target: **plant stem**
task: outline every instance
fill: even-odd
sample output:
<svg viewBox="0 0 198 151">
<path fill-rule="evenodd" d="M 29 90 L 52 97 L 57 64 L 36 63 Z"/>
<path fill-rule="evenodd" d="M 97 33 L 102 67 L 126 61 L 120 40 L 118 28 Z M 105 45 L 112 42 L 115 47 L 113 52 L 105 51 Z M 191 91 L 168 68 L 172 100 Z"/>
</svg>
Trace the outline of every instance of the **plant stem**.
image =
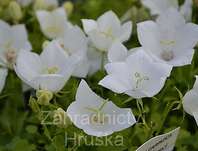
<svg viewBox="0 0 198 151">
<path fill-rule="evenodd" d="M 150 130 L 150 128 L 146 122 L 145 117 L 143 114 L 144 114 L 143 111 L 144 113 L 144 109 L 142 99 L 137 99 L 136 102 L 136 104 L 140 114 L 139 116 L 141 119 L 143 124 L 147 130 Z"/>
<path fill-rule="evenodd" d="M 104 71 L 104 66 L 105 56 L 105 52 L 102 51 L 101 54 L 102 52 L 101 56 L 102 54 L 101 65 L 101 71 Z"/>
</svg>

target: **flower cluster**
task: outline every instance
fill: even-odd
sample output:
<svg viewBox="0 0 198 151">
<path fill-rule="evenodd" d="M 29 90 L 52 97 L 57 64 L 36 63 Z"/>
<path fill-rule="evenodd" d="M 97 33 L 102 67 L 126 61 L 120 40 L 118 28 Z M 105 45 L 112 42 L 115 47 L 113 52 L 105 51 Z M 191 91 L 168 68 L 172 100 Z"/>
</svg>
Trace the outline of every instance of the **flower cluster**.
<svg viewBox="0 0 198 151">
<path fill-rule="evenodd" d="M 192 0 L 187 0 L 180 8 L 177 0 L 142 0 L 143 4 L 150 9 L 152 15 L 157 15 L 155 19 L 137 23 L 137 34 L 139 42 L 141 46 L 136 48 L 127 49 L 124 43 L 130 39 L 132 32 L 132 22 L 128 21 L 123 23 L 113 11 L 107 11 L 96 20 L 90 19 L 82 19 L 83 30 L 78 26 L 73 24 L 69 21 L 67 13 L 63 7 L 58 7 L 58 2 L 50 0 L 36 0 L 34 3 L 35 12 L 35 16 L 40 26 L 41 31 L 47 40 L 43 44 L 43 51 L 39 54 L 35 53 L 28 39 L 28 34 L 24 24 L 11 25 L 0 19 L 0 91 L 3 90 L 9 70 L 14 71 L 20 79 L 30 87 L 36 90 L 37 104 L 46 106 L 50 104 L 50 100 L 62 90 L 71 76 L 78 78 L 86 78 L 101 70 L 105 70 L 107 75 L 101 79 L 98 84 L 118 94 L 124 94 L 139 101 L 143 98 L 151 98 L 158 94 L 163 88 L 167 80 L 170 76 L 173 68 L 191 64 L 195 52 L 194 48 L 198 41 L 198 25 L 191 23 L 187 23 L 191 20 L 192 10 Z M 137 122 L 130 108 L 120 108 L 108 99 L 103 99 L 91 90 L 85 80 L 81 80 L 76 93 L 75 101 L 71 103 L 65 111 L 60 108 L 54 112 L 58 115 L 61 114 L 61 118 L 65 113 L 74 125 L 89 135 L 98 136 L 106 136 L 130 127 Z M 197 99 L 198 95 L 198 81 L 197 79 L 194 88 L 185 95 L 183 99 L 183 105 L 186 112 L 195 117 L 198 122 L 198 103 Z M 30 0 L 18 0 L 18 3 L 25 7 L 33 2 Z"/>
</svg>

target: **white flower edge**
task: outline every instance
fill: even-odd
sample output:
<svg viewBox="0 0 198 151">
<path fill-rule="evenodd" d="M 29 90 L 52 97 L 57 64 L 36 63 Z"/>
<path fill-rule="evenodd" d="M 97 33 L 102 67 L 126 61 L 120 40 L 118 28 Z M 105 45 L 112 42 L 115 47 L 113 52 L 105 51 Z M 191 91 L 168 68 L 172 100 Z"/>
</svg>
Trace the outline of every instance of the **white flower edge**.
<svg viewBox="0 0 198 151">
<path fill-rule="evenodd" d="M 77 62 L 79 61 L 79 57 L 74 55 L 75 56 L 67 57 L 64 51 L 59 45 L 56 41 L 52 41 L 44 50 L 41 54 L 40 56 L 37 54 L 32 52 L 20 51 L 19 55 L 18 55 L 15 67 L 15 70 L 18 76 L 27 84 L 33 88 L 37 90 L 40 89 L 48 90 L 56 93 L 62 89 L 67 81 L 70 77 L 75 67 Z M 46 69 L 48 70 L 49 68 L 53 68 L 56 67 L 57 71 L 58 72 L 52 73 L 46 73 Z"/>
<path fill-rule="evenodd" d="M 172 7 L 173 8 L 174 8 L 178 9 L 179 7 L 178 0 L 141 0 L 142 4 L 149 9 L 150 9 L 151 15 L 159 15 L 164 12 L 168 9 Z"/>
<path fill-rule="evenodd" d="M 122 24 L 116 14 L 112 11 L 107 11 L 96 20 L 97 21 L 90 19 L 82 19 L 82 22 L 85 33 L 88 35 L 96 48 L 101 51 L 108 51 L 109 48 L 113 42 L 117 40 L 121 42 L 125 42 L 126 41 L 130 38 L 132 31 L 132 23 L 131 21 L 125 22 L 127 23 Z"/>
<path fill-rule="evenodd" d="M 196 79 L 193 89 L 192 89 L 186 93 L 183 99 L 183 107 L 185 111 L 186 112 L 190 115 L 194 117 L 196 121 L 196 122 L 198 126 L 198 99 L 197 101 L 198 97 L 198 76 L 196 76 Z"/>
<path fill-rule="evenodd" d="M 130 51 L 129 55 L 130 54 L 124 61 L 118 62 L 113 62 L 106 65 L 105 68 L 108 74 L 107 76 L 102 79 L 99 83 L 101 85 L 111 90 L 116 93 L 124 93 L 135 98 L 153 97 L 154 95 L 158 94 L 163 87 L 165 83 L 167 78 L 170 74 L 172 69 L 172 66 L 166 65 L 166 64 L 153 62 L 153 60 L 146 54 L 142 48 L 136 48 L 131 50 Z M 144 80 L 139 81 L 139 80 L 134 77 L 136 73 L 140 74 L 141 76 L 146 77 L 147 77 L 144 82 Z M 138 85 L 136 80 L 138 80 Z"/>
<path fill-rule="evenodd" d="M 14 26 L 9 25 L 9 24 L 2 20 L 0 20 L 0 42 L 2 51 L 0 51 L 0 65 L 4 67 L 8 67 L 9 62 L 8 61 L 6 58 L 5 54 L 7 51 L 7 47 L 11 47 L 13 50 L 16 56 L 18 56 L 17 55 L 21 49 L 23 49 L 27 51 L 29 51 L 33 48 L 28 40 L 28 36 L 27 31 L 24 24 L 12 25 Z M 19 35 L 21 36 L 18 36 Z"/>
<path fill-rule="evenodd" d="M 198 27 L 196 24 L 190 23 L 186 23 L 184 18 L 177 10 L 173 9 L 169 9 L 158 17 L 156 22 L 152 21 L 147 21 L 139 23 L 138 24 L 138 38 L 140 42 L 140 43 L 144 49 L 153 59 L 155 61 L 168 64 L 176 67 L 191 64 L 192 59 L 194 54 L 194 49 L 193 49 L 196 44 L 198 40 Z M 166 49 L 167 46 L 170 50 L 169 49 L 170 53 L 166 53 L 164 54 L 169 56 L 168 61 L 163 58 L 163 54 Z M 168 39 L 163 38 L 161 37 L 165 37 L 165 33 L 168 38 Z M 175 32 L 174 36 L 170 37 L 173 32 Z M 169 42 L 173 42 L 173 44 L 166 44 Z M 168 22 L 166 21 L 169 20 Z"/>
<path fill-rule="evenodd" d="M 43 33 L 47 38 L 52 39 L 62 37 L 66 29 L 70 27 L 70 26 L 67 20 L 67 16 L 65 10 L 62 8 L 58 8 L 52 11 L 40 10 L 36 11 L 36 15 L 40 25 L 41 29 Z"/>
<path fill-rule="evenodd" d="M 8 74 L 8 70 L 5 68 L 0 68 L 0 93 L 1 93 L 3 89 L 6 82 L 6 78 Z"/>
<path fill-rule="evenodd" d="M 102 108 L 102 112 L 104 112 L 104 114 L 108 115 L 111 117 L 115 116 L 116 119 L 120 115 L 124 115 L 123 117 L 124 121 L 121 125 L 117 120 L 114 124 L 113 122 L 105 123 L 101 125 L 94 125 L 90 119 L 91 119 L 93 113 L 90 111 L 86 109 L 89 108 L 99 108 L 104 103 L 104 99 L 103 99 L 97 95 L 92 91 L 84 80 L 82 80 L 78 88 L 76 95 L 76 101 L 70 104 L 70 105 L 67 110 L 67 113 L 69 117 L 76 127 L 83 129 L 84 132 L 89 135 L 100 137 L 109 135 L 113 133 L 114 132 L 120 131 L 129 127 L 133 125 L 136 121 L 134 116 L 132 113 L 131 109 L 127 108 L 123 109 L 118 107 L 110 101 L 106 102 Z M 88 118 L 88 122 L 83 122 L 84 118 Z"/>
</svg>

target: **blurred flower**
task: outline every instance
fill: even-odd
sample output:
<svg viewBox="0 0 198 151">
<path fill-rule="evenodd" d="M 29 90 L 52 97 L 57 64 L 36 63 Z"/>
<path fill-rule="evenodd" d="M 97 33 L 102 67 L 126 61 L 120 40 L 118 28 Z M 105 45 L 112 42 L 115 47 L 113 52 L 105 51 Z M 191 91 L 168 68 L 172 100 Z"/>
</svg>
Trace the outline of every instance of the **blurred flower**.
<svg viewBox="0 0 198 151">
<path fill-rule="evenodd" d="M 87 42 L 87 38 L 83 32 L 78 26 L 74 26 L 73 28 L 68 28 L 70 29 L 65 30 L 63 37 L 59 38 L 59 40 L 58 40 L 61 46 L 65 51 L 66 55 L 69 56 L 76 54 L 77 55 L 81 58 L 81 60 L 77 65 L 75 69 L 73 74 L 72 75 L 76 77 L 86 77 L 88 73 L 89 69 L 89 63 L 87 57 L 87 48 L 88 50 Z"/>
<path fill-rule="evenodd" d="M 59 46 L 59 44 L 54 41 L 47 46 L 41 54 L 40 56 L 35 53 L 24 51 L 20 51 L 16 63 L 15 70 L 18 76 L 26 83 L 33 88 L 37 90 L 47 90 L 53 92 L 57 92 L 61 90 L 64 86 L 67 81 L 70 77 L 74 69 L 76 64 L 79 60 L 77 56 L 72 56 L 68 58 L 65 53 L 63 49 Z"/>
<path fill-rule="evenodd" d="M 70 105 L 67 110 L 67 113 L 71 120 L 78 128 L 83 129 L 86 134 L 96 136 L 98 137 L 105 136 L 112 134 L 114 132 L 120 131 L 129 127 L 136 123 L 135 117 L 132 113 L 131 109 L 127 108 L 120 108 L 118 107 L 110 101 L 106 101 L 98 96 L 92 91 L 84 80 L 82 80 L 78 88 L 76 96 L 76 101 L 71 104 Z"/>
<path fill-rule="evenodd" d="M 15 1 L 12 1 L 9 3 L 8 12 L 11 18 L 14 22 L 18 22 L 22 19 L 23 15 L 20 5 Z"/>
<path fill-rule="evenodd" d="M 74 7 L 73 3 L 70 1 L 66 1 L 63 5 L 63 7 L 68 15 L 69 17 L 73 11 Z"/>
<path fill-rule="evenodd" d="M 1 93 L 4 87 L 6 81 L 7 73 L 8 75 L 8 70 L 5 68 L 0 68 L 0 93 Z"/>
<path fill-rule="evenodd" d="M 193 89 L 186 93 L 186 94 L 183 99 L 183 107 L 185 111 L 189 114 L 194 117 L 197 123 L 198 126 L 198 76 L 196 76 L 196 81 L 194 85 Z"/>
<path fill-rule="evenodd" d="M 127 22 L 122 25 L 119 19 L 114 12 L 110 11 L 108 11 L 98 18 L 97 21 L 89 19 L 83 19 L 82 21 L 84 30 L 89 37 L 96 48 L 100 51 L 108 51 L 108 49 L 114 41 L 118 41 L 123 42 L 127 41 L 130 37 L 132 30 L 132 22 L 130 21 Z"/>
<path fill-rule="evenodd" d="M 62 37 L 66 29 L 70 26 L 67 20 L 67 17 L 65 12 L 63 8 L 58 8 L 51 12 L 43 10 L 37 11 L 36 14 L 41 27 L 41 29 L 45 36 L 51 39 Z"/>
<path fill-rule="evenodd" d="M 0 65 L 7 68 L 11 68 L 12 69 L 16 59 L 17 55 L 21 49 L 25 50 L 26 51 L 30 51 L 31 49 L 31 45 L 29 41 L 28 42 L 28 37 L 27 32 L 24 25 L 17 25 L 11 26 L 9 25 L 5 22 L 1 20 L 0 21 Z"/>
<path fill-rule="evenodd" d="M 17 0 L 17 1 L 21 6 L 26 7 L 30 5 L 33 1 L 34 0 Z"/>
<path fill-rule="evenodd" d="M 37 10 L 44 10 L 42 9 L 47 10 L 52 10 L 58 7 L 58 0 L 35 0 L 34 3 L 34 9 Z"/>
<path fill-rule="evenodd" d="M 187 21 L 191 21 L 192 17 L 192 2 L 193 4 L 192 0 L 185 0 L 184 4 L 179 8 L 179 5 L 178 0 L 141 0 L 144 6 L 148 7 L 150 10 L 152 15 L 158 15 L 162 14 L 167 11 L 167 10 L 171 8 L 175 8 L 179 10 L 180 10 L 181 14 L 184 15 L 184 16 Z"/>
<path fill-rule="evenodd" d="M 158 93 L 160 92 L 164 85 L 167 78 L 170 74 L 172 68 L 168 65 L 160 63 L 157 63 L 153 62 L 151 58 L 146 54 L 142 48 L 136 48 L 135 50 L 131 50 L 131 54 L 125 59 L 125 61 L 121 61 L 122 60 L 125 58 L 126 51 L 123 51 L 123 55 L 121 51 L 122 50 L 113 50 L 119 55 L 110 57 L 113 61 L 117 61 L 116 60 L 121 62 L 116 62 L 110 63 L 105 66 L 105 68 L 108 74 L 104 79 L 99 82 L 99 84 L 117 93 L 124 93 L 135 98 L 152 97 Z M 121 49 L 125 50 L 123 45 Z M 120 58 L 116 57 L 120 55 Z M 120 49 L 118 48 L 114 47 L 116 48 L 114 49 Z"/>
<path fill-rule="evenodd" d="M 183 17 L 177 10 L 173 9 L 169 9 L 168 11 L 162 14 L 158 17 L 156 22 L 151 21 L 147 21 L 139 23 L 138 26 L 138 37 L 140 42 L 144 49 L 154 60 L 174 66 L 181 66 L 191 64 L 192 58 L 193 58 L 194 50 L 193 48 L 196 44 L 198 40 L 198 27 L 196 24 L 190 23 L 186 23 L 184 18 Z"/>
</svg>

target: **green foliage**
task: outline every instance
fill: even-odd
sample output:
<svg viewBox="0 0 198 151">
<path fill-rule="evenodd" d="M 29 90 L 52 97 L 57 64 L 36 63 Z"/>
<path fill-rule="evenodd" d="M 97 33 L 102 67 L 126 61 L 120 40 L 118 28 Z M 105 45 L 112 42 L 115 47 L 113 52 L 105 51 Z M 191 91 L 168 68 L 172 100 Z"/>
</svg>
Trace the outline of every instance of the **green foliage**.
<svg viewBox="0 0 198 151">
<path fill-rule="evenodd" d="M 112 137 L 119 135 L 123 136 L 125 145 L 118 147 L 110 145 L 104 146 L 87 146 L 82 141 L 80 146 L 75 146 L 72 141 L 68 141 L 64 138 L 67 133 L 67 137 L 73 137 L 73 131 L 79 137 L 84 136 L 91 141 L 91 137 L 87 135 L 81 130 L 72 125 L 65 129 L 56 127 L 55 125 L 41 125 L 41 121 L 43 118 L 41 111 L 51 110 L 52 111 L 60 107 L 66 110 L 70 103 L 75 100 L 75 95 L 80 79 L 75 78 L 71 78 L 61 92 L 56 94 L 50 105 L 45 107 L 38 105 L 33 95 L 29 103 L 22 90 L 22 84 L 13 71 L 10 71 L 4 91 L 0 95 L 0 150 L 5 151 L 70 151 L 75 150 L 84 151 L 88 150 L 92 151 L 104 151 L 108 150 L 115 151 L 122 151 L 126 150 L 133 151 L 146 141 L 152 137 L 169 131 L 177 127 L 181 127 L 181 129 L 176 146 L 176 151 L 194 151 L 198 150 L 198 143 L 195 142 L 198 140 L 198 133 L 195 121 L 191 116 L 185 114 L 182 107 L 182 97 L 188 90 L 192 88 L 194 81 L 194 75 L 198 74 L 198 52 L 196 52 L 192 65 L 187 66 L 174 69 L 164 88 L 155 98 L 147 99 L 143 99 L 138 106 L 134 100 L 125 95 L 118 95 L 96 84 L 107 74 L 102 71 L 97 72 L 96 74 L 86 79 L 91 88 L 98 94 L 104 98 L 108 98 L 120 107 L 130 107 L 135 115 L 138 121 L 136 125 L 123 131 L 113 134 Z M 117 13 L 119 17 L 123 16 L 128 9 L 129 13 L 133 13 L 130 18 L 135 22 L 138 22 L 147 18 L 150 18 L 148 11 L 142 8 L 138 0 L 80 0 L 75 3 L 74 7 L 74 11 L 71 15 L 72 22 L 80 25 L 80 19 L 85 18 L 96 18 L 106 11 L 111 9 Z M 34 13 L 31 8 L 23 8 L 24 15 L 21 23 L 25 22 L 29 33 L 29 38 L 33 46 L 33 51 L 40 53 L 42 49 L 42 43 L 47 40 L 41 32 Z M 129 48 L 139 46 L 139 45 L 135 31 L 127 45 Z M 0 18 L 10 21 L 6 14 L 6 8 L 0 7 Z M 198 23 L 198 10 L 194 5 L 194 16 L 193 21 Z M 139 13 L 145 14 L 145 18 L 140 18 Z M 52 115 L 49 115 L 49 121 L 52 121 Z M 137 15 L 133 15 L 136 10 Z"/>
</svg>

